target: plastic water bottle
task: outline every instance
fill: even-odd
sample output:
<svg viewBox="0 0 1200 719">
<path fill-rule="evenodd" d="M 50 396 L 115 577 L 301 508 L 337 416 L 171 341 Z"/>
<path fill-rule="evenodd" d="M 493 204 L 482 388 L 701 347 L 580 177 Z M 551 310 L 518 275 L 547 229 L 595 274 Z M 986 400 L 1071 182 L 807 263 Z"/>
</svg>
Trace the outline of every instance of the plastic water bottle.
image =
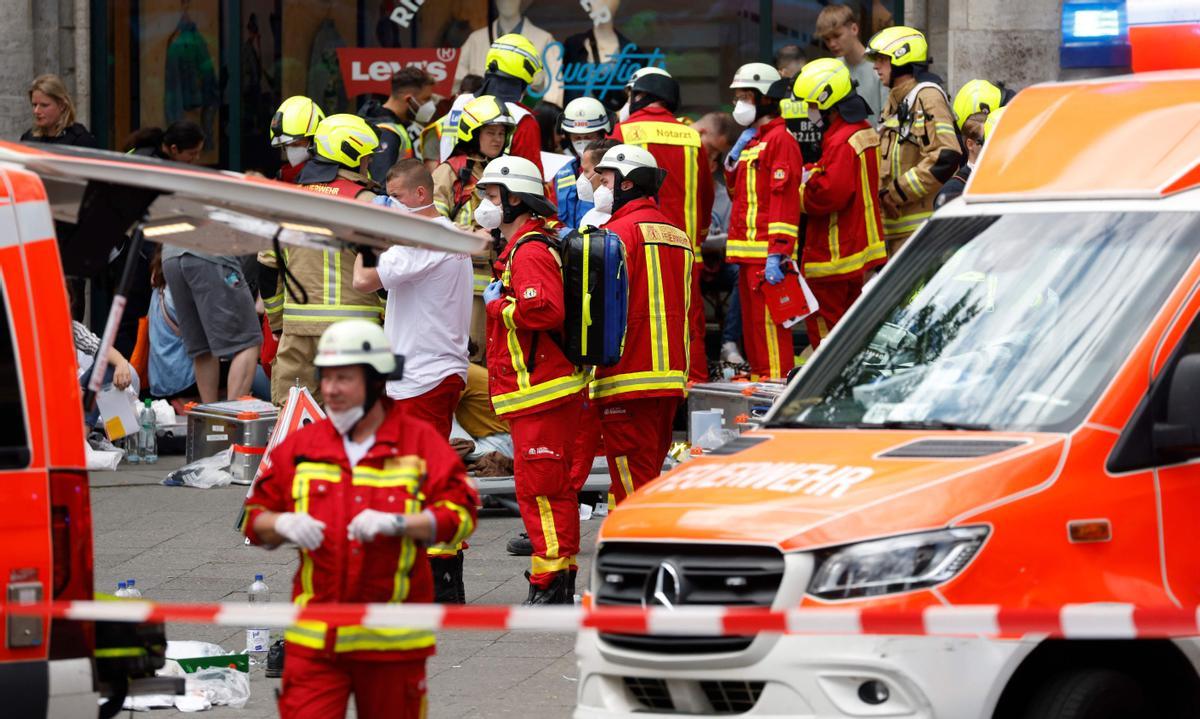
<svg viewBox="0 0 1200 719">
<path fill-rule="evenodd" d="M 140 436 L 140 429 L 138 433 L 132 433 L 119 440 L 121 443 L 121 448 L 125 450 L 125 459 L 128 463 L 137 464 L 141 461 L 139 446 Z"/>
<path fill-rule="evenodd" d="M 252 663 L 256 664 L 265 663 L 270 644 L 270 633 L 268 628 L 247 628 L 246 633 L 246 651 Z M 263 574 L 256 574 L 254 582 L 250 586 L 248 594 L 248 601 L 253 604 L 258 603 L 266 604 L 270 602 L 269 589 L 263 578 Z"/>
<path fill-rule="evenodd" d="M 117 587 L 115 595 L 117 597 L 125 598 L 129 596 L 127 587 L 127 583 L 124 581 L 119 581 Z"/>
<path fill-rule="evenodd" d="M 141 428 L 138 438 L 138 447 L 142 462 L 149 463 L 154 463 L 158 460 L 157 449 L 157 431 L 156 422 L 150 399 L 146 399 L 144 408 L 142 409 L 140 418 Z"/>
<path fill-rule="evenodd" d="M 125 582 L 127 590 L 126 596 L 130 598 L 142 598 L 142 593 L 135 587 L 135 579 L 129 579 Z"/>
</svg>

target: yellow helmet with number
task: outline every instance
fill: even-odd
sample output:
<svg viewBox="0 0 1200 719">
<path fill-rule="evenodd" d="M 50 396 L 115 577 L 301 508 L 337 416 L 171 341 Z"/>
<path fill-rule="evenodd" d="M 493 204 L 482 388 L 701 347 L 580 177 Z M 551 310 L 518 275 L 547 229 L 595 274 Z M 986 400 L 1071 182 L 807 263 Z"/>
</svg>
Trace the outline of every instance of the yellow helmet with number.
<svg viewBox="0 0 1200 719">
<path fill-rule="evenodd" d="M 376 152 L 379 146 L 379 140 L 374 130 L 360 116 L 345 113 L 328 116 L 318 124 L 313 139 L 317 156 L 354 170 L 360 169 L 362 159 Z"/>
<path fill-rule="evenodd" d="M 325 114 L 313 100 L 304 96 L 293 96 L 286 99 L 279 107 L 273 117 L 270 126 L 271 146 L 278 147 L 290 144 L 304 138 L 313 136 L 319 123 L 325 118 Z"/>
<path fill-rule="evenodd" d="M 531 84 L 534 78 L 542 69 L 542 64 L 535 46 L 525 37 L 516 33 L 509 33 L 498 38 L 493 42 L 485 58 L 485 68 L 491 72 L 498 72 L 521 80 L 527 84 Z"/>
<path fill-rule="evenodd" d="M 509 113 L 506 104 L 500 101 L 494 96 L 487 95 L 472 99 L 464 106 L 457 126 L 456 135 L 459 142 L 466 142 L 476 137 L 477 131 L 484 126 L 496 124 L 512 127 L 517 123 Z"/>
<path fill-rule="evenodd" d="M 972 114 L 979 112 L 995 112 L 1003 105 L 1003 90 L 987 80 L 975 79 L 964 84 L 955 96 L 953 103 L 953 111 L 956 118 L 957 126 L 961 129 L 967 118 Z"/>
<path fill-rule="evenodd" d="M 805 64 L 793 83 L 793 93 L 796 98 L 822 111 L 827 110 L 851 94 L 854 90 L 853 80 L 846 65 L 840 60 L 832 58 L 821 58 Z"/>
<path fill-rule="evenodd" d="M 903 26 L 895 26 L 883 29 L 874 35 L 868 43 L 867 54 L 874 56 L 885 56 L 889 58 L 892 65 L 898 67 L 914 64 L 928 63 L 928 44 L 924 34 L 914 28 Z"/>
</svg>

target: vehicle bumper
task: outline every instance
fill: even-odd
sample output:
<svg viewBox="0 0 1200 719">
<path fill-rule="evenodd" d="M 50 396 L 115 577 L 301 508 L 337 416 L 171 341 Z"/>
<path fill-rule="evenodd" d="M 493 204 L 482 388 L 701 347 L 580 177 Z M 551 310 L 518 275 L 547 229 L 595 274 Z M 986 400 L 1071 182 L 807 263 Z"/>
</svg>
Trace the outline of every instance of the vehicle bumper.
<svg viewBox="0 0 1200 719">
<path fill-rule="evenodd" d="M 953 717 L 959 719 L 990 717 L 1007 680 L 1025 656 L 1036 646 L 1037 640 L 1001 641 L 965 638 L 866 636 L 760 636 L 745 651 L 729 654 L 685 657 L 626 652 L 603 642 L 594 630 L 581 631 L 575 648 L 581 674 L 575 719 L 594 719 L 635 715 L 645 719 L 730 714 L 729 706 L 720 707 L 721 696 L 755 697 L 737 708 L 740 716 L 827 719 L 850 717 L 882 717 L 915 718 Z M 890 696 L 884 703 L 870 705 L 858 697 L 859 686 L 870 679 L 885 683 Z M 629 678 L 649 680 L 650 692 L 668 693 L 673 709 L 635 696 L 648 690 L 640 683 L 631 688 Z"/>
</svg>

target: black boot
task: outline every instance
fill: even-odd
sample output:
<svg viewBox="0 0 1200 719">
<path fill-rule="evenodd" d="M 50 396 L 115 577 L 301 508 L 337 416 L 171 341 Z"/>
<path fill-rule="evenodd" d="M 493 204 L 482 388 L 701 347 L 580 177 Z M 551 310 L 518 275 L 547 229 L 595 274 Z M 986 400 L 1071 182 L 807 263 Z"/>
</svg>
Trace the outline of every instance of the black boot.
<svg viewBox="0 0 1200 719">
<path fill-rule="evenodd" d="M 570 575 L 569 571 L 563 571 L 555 572 L 551 583 L 543 589 L 530 582 L 528 598 L 522 603 L 527 606 L 542 605 L 573 604 L 573 595 L 568 594 Z M 525 572 L 526 579 L 530 579 L 530 572 Z"/>
<path fill-rule="evenodd" d="M 266 678 L 279 678 L 282 676 L 284 664 L 284 644 L 283 640 L 277 640 L 269 647 L 265 672 Z"/>
<path fill-rule="evenodd" d="M 429 560 L 434 580 L 435 590 L 435 602 L 445 604 L 465 604 L 465 587 L 463 577 L 463 555 L 461 551 L 452 556 L 430 556 Z"/>
<path fill-rule="evenodd" d="M 531 556 L 533 553 L 533 545 L 527 533 L 522 532 L 520 535 L 509 540 L 506 547 L 508 554 L 516 556 Z"/>
</svg>

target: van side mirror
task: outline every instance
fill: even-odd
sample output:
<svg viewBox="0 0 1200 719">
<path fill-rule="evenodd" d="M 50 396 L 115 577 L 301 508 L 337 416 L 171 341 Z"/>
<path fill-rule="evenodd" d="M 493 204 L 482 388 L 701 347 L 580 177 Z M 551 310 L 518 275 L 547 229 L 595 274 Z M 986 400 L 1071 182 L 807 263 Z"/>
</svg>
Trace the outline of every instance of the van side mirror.
<svg viewBox="0 0 1200 719">
<path fill-rule="evenodd" d="M 1190 354 L 1182 357 L 1176 366 L 1168 389 L 1166 422 L 1154 422 L 1153 431 L 1154 448 L 1159 454 L 1181 459 L 1200 456 L 1200 354 Z"/>
</svg>

